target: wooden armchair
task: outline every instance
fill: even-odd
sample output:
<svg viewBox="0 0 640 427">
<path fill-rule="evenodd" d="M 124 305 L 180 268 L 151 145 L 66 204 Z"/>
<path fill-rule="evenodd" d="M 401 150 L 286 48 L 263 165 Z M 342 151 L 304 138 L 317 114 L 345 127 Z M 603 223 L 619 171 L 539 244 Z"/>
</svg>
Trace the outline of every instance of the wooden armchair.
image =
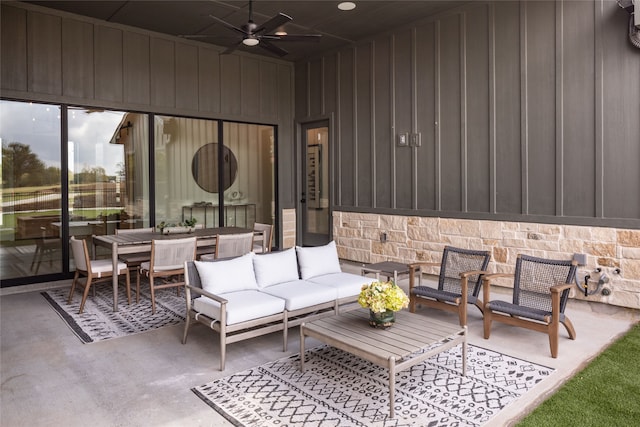
<svg viewBox="0 0 640 427">
<path fill-rule="evenodd" d="M 443 252 L 441 263 L 416 263 L 410 264 L 410 300 L 409 307 L 411 312 L 415 312 L 417 304 L 458 313 L 460 325 L 465 326 L 467 322 L 467 304 L 474 304 L 483 312 L 483 304 L 478 297 L 482 281 L 482 275 L 487 273 L 486 269 L 490 260 L 490 252 L 464 249 L 447 246 Z M 440 266 L 438 285 L 437 289 L 427 286 L 415 286 L 415 273 L 426 266 Z"/>
<path fill-rule="evenodd" d="M 483 280 L 483 296 L 485 301 L 484 318 L 484 338 L 489 339 L 492 320 L 549 334 L 550 349 L 552 357 L 556 359 L 558 352 L 559 323 L 563 323 L 571 339 L 575 339 L 576 335 L 574 327 L 564 313 L 568 298 L 570 289 L 573 285 L 577 267 L 577 262 L 570 260 L 556 260 L 539 258 L 520 254 L 517 259 L 514 274 L 496 274 L 486 275 Z M 490 285 L 492 280 L 503 277 L 514 277 L 512 302 L 497 300 L 490 300 Z"/>
</svg>

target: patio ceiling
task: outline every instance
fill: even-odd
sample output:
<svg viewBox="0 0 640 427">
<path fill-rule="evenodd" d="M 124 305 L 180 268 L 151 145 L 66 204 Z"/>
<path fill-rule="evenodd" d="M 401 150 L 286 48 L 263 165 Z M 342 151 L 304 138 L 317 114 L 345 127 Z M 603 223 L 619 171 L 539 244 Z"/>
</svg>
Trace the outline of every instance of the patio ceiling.
<svg viewBox="0 0 640 427">
<path fill-rule="evenodd" d="M 339 1 L 334 0 L 312 1 L 265 1 L 255 0 L 253 6 L 253 20 L 259 25 L 281 12 L 290 16 L 294 19 L 285 26 L 286 31 L 292 34 L 322 34 L 320 43 L 298 42 L 273 42 L 290 53 L 282 59 L 293 61 L 347 45 L 356 41 L 399 28 L 411 22 L 430 16 L 471 1 L 466 0 L 378 1 L 355 1 L 357 7 L 351 11 L 342 11 L 337 8 Z M 97 19 L 176 36 L 187 35 L 205 35 L 210 37 L 197 39 L 203 42 L 223 46 L 229 46 L 241 41 L 241 35 L 213 20 L 210 14 L 238 27 L 246 23 L 249 15 L 249 1 L 221 1 L 216 0 L 196 1 L 89 1 L 25 1 L 30 3 Z M 240 45 L 239 50 L 250 51 L 261 55 L 274 56 L 268 50 Z"/>
</svg>

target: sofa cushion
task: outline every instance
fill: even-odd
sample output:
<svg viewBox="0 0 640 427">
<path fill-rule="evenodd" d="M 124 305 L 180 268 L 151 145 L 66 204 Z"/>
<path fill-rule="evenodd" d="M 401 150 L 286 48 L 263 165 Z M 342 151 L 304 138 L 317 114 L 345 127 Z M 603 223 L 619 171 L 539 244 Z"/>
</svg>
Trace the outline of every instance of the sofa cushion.
<svg viewBox="0 0 640 427">
<path fill-rule="evenodd" d="M 261 289 L 261 292 L 283 299 L 285 302 L 285 308 L 290 311 L 296 310 L 335 300 L 336 298 L 336 290 L 330 287 L 320 285 L 302 280 L 296 280 L 270 286 L 266 288 Z"/>
<path fill-rule="evenodd" d="M 258 289 L 253 268 L 253 253 L 250 253 L 233 259 L 209 262 L 194 261 L 197 270 L 201 280 L 202 288 L 211 293 L 218 295 L 224 293 L 245 290 L 254 290 Z"/>
<path fill-rule="evenodd" d="M 255 274 L 257 284 L 259 288 L 264 288 L 275 284 L 292 281 L 299 279 L 296 252 L 293 248 L 280 252 L 273 252 L 254 256 L 253 263 Z"/>
<path fill-rule="evenodd" d="M 363 277 L 363 276 L 351 273 L 342 272 L 340 273 L 334 273 L 318 276 L 308 279 L 308 281 L 336 289 L 337 294 L 337 298 L 342 298 L 356 296 L 359 294 L 363 285 L 372 283 L 376 281 L 376 279 L 371 277 Z"/>
<path fill-rule="evenodd" d="M 263 317 L 283 312 L 285 307 L 285 300 L 254 290 L 246 290 L 244 291 L 231 292 L 223 295 L 227 302 L 226 316 L 227 314 L 226 324 L 230 325 Z M 196 298 L 193 302 L 193 308 L 197 311 L 213 319 L 220 319 L 220 304 L 216 301 L 204 296 Z"/>
<path fill-rule="evenodd" d="M 341 269 L 336 249 L 335 242 L 331 241 L 326 245 L 315 247 L 296 247 L 300 272 L 300 276 L 303 280 L 313 277 L 333 273 L 340 273 Z"/>
</svg>

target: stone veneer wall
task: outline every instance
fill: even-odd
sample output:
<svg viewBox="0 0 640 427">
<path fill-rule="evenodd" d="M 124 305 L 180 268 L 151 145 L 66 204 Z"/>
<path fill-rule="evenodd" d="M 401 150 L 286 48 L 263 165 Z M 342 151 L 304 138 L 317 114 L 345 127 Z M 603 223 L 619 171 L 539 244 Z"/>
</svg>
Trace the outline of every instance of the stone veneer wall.
<svg viewBox="0 0 640 427">
<path fill-rule="evenodd" d="M 586 299 L 629 308 L 640 308 L 640 230 L 582 226 L 441 218 L 370 214 L 333 211 L 333 235 L 337 245 L 340 258 L 365 263 L 392 261 L 407 263 L 419 261 L 440 261 L 444 245 L 492 251 L 492 259 L 489 267 L 490 271 L 512 273 L 517 255 L 523 253 L 544 258 L 571 259 L 575 253 L 587 254 L 587 265 L 578 269 L 578 277 L 582 282 L 585 275 L 599 267 L 612 279 L 602 287 L 612 291 L 608 296 L 599 293 L 591 295 Z M 576 287 L 571 294 L 574 298 L 585 299 Z M 387 242 L 381 242 L 382 232 L 387 233 Z M 502 281 L 502 285 L 509 286 L 509 281 Z M 437 268 L 430 273 L 437 274 Z M 590 286 L 597 284 L 590 282 Z"/>
</svg>

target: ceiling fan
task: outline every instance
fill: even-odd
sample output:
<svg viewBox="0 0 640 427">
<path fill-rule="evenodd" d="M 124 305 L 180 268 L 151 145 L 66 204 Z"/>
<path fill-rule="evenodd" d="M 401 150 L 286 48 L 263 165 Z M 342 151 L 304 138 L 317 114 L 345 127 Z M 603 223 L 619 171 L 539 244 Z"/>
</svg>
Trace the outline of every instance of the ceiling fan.
<svg viewBox="0 0 640 427">
<path fill-rule="evenodd" d="M 299 41 L 320 42 L 321 34 L 288 34 L 284 32 L 277 32 L 273 34 L 268 34 L 294 19 L 283 13 L 279 13 L 261 25 L 256 24 L 253 20 L 253 1 L 249 0 L 249 18 L 246 24 L 239 27 L 233 25 L 213 15 L 209 15 L 210 18 L 241 35 L 241 39 L 236 43 L 225 50 L 222 54 L 229 54 L 242 44 L 249 46 L 258 46 L 278 56 L 284 56 L 288 54 L 287 51 L 273 44 L 274 41 Z M 184 36 L 191 38 L 205 38 L 214 36 L 200 35 L 195 36 Z"/>
</svg>

